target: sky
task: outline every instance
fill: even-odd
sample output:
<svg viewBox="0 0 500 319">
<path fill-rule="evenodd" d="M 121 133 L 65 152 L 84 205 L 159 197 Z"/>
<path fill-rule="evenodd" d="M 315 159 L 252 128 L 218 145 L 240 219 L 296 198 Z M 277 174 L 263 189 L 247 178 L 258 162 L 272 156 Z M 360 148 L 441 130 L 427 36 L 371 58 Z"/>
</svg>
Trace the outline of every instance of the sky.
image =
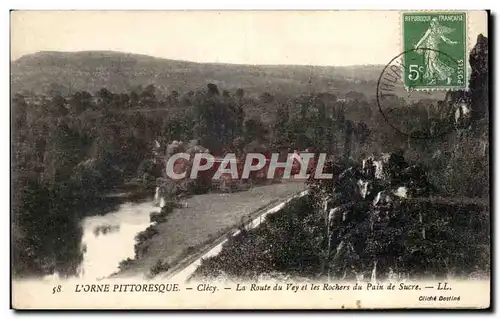
<svg viewBox="0 0 500 319">
<path fill-rule="evenodd" d="M 40 51 L 66 51 L 107 50 L 144 54 L 162 58 L 202 62 L 253 64 L 345 65 L 385 64 L 402 51 L 400 12 L 396 11 L 198 11 L 191 12 L 183 11 L 14 11 L 11 15 L 11 60 Z M 487 34 L 487 12 L 469 11 L 468 18 L 469 49 L 479 33 Z"/>
</svg>

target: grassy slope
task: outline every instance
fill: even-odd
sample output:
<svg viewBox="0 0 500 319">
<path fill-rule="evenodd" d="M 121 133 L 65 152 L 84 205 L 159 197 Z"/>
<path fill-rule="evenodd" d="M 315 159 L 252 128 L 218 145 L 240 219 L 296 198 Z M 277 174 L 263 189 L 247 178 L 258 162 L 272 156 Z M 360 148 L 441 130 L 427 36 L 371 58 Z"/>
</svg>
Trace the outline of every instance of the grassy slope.
<svg viewBox="0 0 500 319">
<path fill-rule="evenodd" d="M 214 193 L 194 196 L 186 200 L 187 208 L 177 209 L 168 217 L 166 222 L 155 226 L 158 232 L 149 242 L 149 249 L 141 259 L 131 268 L 118 275 L 125 275 L 138 272 L 147 273 L 159 258 L 173 265 L 187 256 L 187 249 L 194 254 L 200 246 L 211 240 L 215 240 L 230 228 L 234 227 L 240 222 L 242 217 L 246 216 L 275 200 L 289 196 L 305 189 L 305 184 L 298 182 L 290 183 L 276 184 L 251 188 L 247 191 L 225 194 Z"/>
</svg>

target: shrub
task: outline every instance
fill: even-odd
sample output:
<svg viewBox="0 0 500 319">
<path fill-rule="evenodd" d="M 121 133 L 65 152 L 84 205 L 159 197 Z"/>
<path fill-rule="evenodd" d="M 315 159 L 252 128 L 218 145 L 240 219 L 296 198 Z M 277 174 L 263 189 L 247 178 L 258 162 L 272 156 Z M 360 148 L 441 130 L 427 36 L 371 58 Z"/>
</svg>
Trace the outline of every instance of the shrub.
<svg viewBox="0 0 500 319">
<path fill-rule="evenodd" d="M 137 242 L 134 246 L 135 258 L 138 259 L 142 256 L 148 251 L 149 245 L 149 239 L 150 239 L 157 234 L 158 234 L 158 231 L 153 224 L 144 230 L 136 235 L 135 239 Z"/>
<path fill-rule="evenodd" d="M 123 260 L 119 263 L 118 267 L 120 270 L 121 271 L 128 269 L 134 265 L 135 264 L 135 260 L 130 258 L 126 258 L 128 259 Z"/>
<path fill-rule="evenodd" d="M 153 277 L 159 274 L 160 273 L 168 271 L 170 269 L 170 265 L 166 262 L 165 263 L 162 259 L 158 259 L 156 263 L 151 267 L 150 272 L 150 276 Z"/>
<path fill-rule="evenodd" d="M 161 212 L 151 212 L 150 215 L 150 222 L 153 223 L 162 223 L 166 221 L 167 219 L 165 214 Z"/>
<path fill-rule="evenodd" d="M 460 196 L 469 197 L 487 197 L 489 193 L 489 162 L 488 155 L 485 151 L 488 142 L 481 139 L 470 137 L 463 137 L 452 151 L 444 154 L 440 154 L 434 158 L 435 163 L 430 167 L 436 167 L 429 175 L 434 184 L 438 186 L 443 195 L 456 197 Z M 440 165 L 441 161 L 445 165 Z M 437 169 L 438 165 L 442 169 Z"/>
</svg>

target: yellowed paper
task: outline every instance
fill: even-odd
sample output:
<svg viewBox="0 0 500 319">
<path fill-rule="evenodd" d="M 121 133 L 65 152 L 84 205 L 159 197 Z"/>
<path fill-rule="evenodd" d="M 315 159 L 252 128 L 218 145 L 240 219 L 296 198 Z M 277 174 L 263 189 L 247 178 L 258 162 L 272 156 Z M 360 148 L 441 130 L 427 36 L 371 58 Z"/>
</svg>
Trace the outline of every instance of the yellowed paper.
<svg viewBox="0 0 500 319">
<path fill-rule="evenodd" d="M 13 162 L 12 167 L 12 307 L 16 309 L 389 309 L 412 308 L 484 309 L 490 307 L 490 188 L 489 184 L 488 15 L 486 11 L 420 11 L 12 11 L 11 16 L 11 93 Z"/>
</svg>

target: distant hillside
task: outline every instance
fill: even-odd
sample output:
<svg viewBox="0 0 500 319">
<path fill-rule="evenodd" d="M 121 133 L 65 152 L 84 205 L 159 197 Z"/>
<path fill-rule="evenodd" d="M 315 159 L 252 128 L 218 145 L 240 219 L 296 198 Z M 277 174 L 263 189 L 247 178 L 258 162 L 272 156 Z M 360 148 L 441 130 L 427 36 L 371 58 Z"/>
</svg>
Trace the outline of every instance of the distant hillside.
<svg viewBox="0 0 500 319">
<path fill-rule="evenodd" d="M 250 94 L 260 94 L 264 92 L 290 94 L 296 95 L 305 92 L 329 92 L 340 97 L 353 90 L 363 93 L 368 96 L 374 96 L 377 82 L 383 65 L 365 66 L 333 67 L 313 66 L 262 66 L 204 63 L 199 63 L 164 59 L 143 55 L 104 51 L 85 51 L 72 53 L 58 52 L 41 52 L 24 56 L 11 63 L 11 80 L 13 92 L 32 91 L 40 94 L 56 88 L 64 93 L 86 90 L 93 93 L 103 87 L 115 92 L 124 92 L 140 85 L 145 86 L 153 84 L 159 89 L 166 92 L 176 90 L 182 93 L 204 87 L 209 81 L 225 89 L 232 91 L 240 87 Z"/>
</svg>

